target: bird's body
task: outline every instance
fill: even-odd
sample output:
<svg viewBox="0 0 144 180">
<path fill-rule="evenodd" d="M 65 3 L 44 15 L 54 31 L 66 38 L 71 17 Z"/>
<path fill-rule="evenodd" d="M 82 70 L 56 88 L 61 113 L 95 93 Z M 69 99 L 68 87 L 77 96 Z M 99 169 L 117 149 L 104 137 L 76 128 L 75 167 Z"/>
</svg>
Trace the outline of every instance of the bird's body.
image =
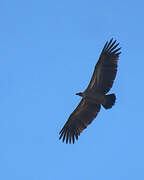
<svg viewBox="0 0 144 180">
<path fill-rule="evenodd" d="M 81 96 L 86 100 L 91 103 L 96 104 L 104 104 L 105 102 L 105 95 L 98 92 L 84 91 L 86 92 L 81 93 L 83 94 L 79 96 Z"/>
<path fill-rule="evenodd" d="M 90 82 L 88 86 L 84 92 L 77 93 L 76 95 L 78 95 L 82 97 L 81 101 L 77 107 L 72 113 L 68 119 L 68 120 L 60 132 L 60 140 L 63 136 L 63 141 L 66 140 L 66 143 L 71 143 L 71 139 L 75 143 L 75 138 L 78 139 L 78 137 L 83 130 L 90 124 L 97 115 L 101 108 L 101 104 L 106 110 L 110 108 L 114 105 L 116 98 L 115 94 L 106 95 L 107 93 L 111 88 L 113 84 L 117 71 L 117 67 L 118 59 L 120 52 L 119 53 L 120 48 L 115 49 L 119 44 L 119 43 L 115 45 L 116 41 L 114 41 L 114 43 L 112 38 L 109 42 L 106 42 L 99 59 L 96 65 Z"/>
</svg>

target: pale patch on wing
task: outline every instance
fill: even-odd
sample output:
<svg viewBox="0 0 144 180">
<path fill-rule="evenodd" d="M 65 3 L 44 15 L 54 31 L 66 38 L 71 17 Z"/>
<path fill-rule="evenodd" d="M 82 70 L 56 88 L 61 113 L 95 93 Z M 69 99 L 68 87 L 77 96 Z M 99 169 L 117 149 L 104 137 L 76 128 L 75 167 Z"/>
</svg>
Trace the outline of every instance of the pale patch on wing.
<svg viewBox="0 0 144 180">
<path fill-rule="evenodd" d="M 97 85 L 98 86 L 101 80 L 101 65 L 99 65 L 98 69 L 97 67 L 96 76 L 96 80 L 95 87 Z"/>
<path fill-rule="evenodd" d="M 101 79 L 100 80 L 101 76 L 100 78 L 101 74 L 101 66 L 99 65 L 96 70 L 95 75 L 93 78 L 93 80 L 92 80 L 89 88 L 93 88 L 94 86 L 98 86 L 99 83 Z"/>
<path fill-rule="evenodd" d="M 86 102 L 84 99 L 83 99 L 80 104 L 77 110 L 76 112 L 75 110 L 75 116 L 82 112 L 84 110 L 84 106 Z M 85 108 L 86 108 L 86 107 L 85 106 Z"/>
<path fill-rule="evenodd" d="M 92 82 L 93 83 L 91 83 L 89 88 L 92 88 L 94 85 L 96 81 L 96 76 L 95 76 Z"/>
</svg>

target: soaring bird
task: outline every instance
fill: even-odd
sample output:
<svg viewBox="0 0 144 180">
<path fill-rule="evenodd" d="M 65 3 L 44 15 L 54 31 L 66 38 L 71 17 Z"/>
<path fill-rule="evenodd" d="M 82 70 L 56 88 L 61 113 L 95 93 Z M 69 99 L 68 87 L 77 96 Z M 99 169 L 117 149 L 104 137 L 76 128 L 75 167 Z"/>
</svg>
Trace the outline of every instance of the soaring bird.
<svg viewBox="0 0 144 180">
<path fill-rule="evenodd" d="M 84 92 L 80 92 L 75 94 L 81 96 L 82 98 L 79 104 L 73 112 L 72 112 L 64 126 L 61 130 L 59 134 L 59 139 L 61 139 L 62 137 L 63 143 L 66 139 L 66 143 L 71 143 L 71 140 L 74 144 L 76 138 L 78 141 L 78 137 L 83 130 L 91 123 L 98 114 L 101 108 L 101 104 L 105 109 L 113 108 L 111 107 L 115 104 L 116 96 L 115 94 L 111 94 L 107 95 L 108 91 L 112 88 L 113 83 L 116 76 L 119 56 L 121 52 L 119 50 L 122 48 L 118 48 L 119 43 L 116 43 L 116 39 L 114 42 L 113 37 L 109 42 L 107 41 L 103 48 L 98 61 L 95 67 L 92 77 L 88 86 Z"/>
</svg>

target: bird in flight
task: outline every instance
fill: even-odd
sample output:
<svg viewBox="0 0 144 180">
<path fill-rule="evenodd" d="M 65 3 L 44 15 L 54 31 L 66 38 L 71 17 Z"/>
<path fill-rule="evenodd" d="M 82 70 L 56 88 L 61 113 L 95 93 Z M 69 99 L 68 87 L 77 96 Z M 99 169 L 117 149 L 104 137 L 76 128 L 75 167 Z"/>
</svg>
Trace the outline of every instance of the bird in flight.
<svg viewBox="0 0 144 180">
<path fill-rule="evenodd" d="M 74 141 L 79 139 L 78 138 L 78 137 L 83 130 L 91 123 L 98 114 L 101 108 L 101 104 L 105 109 L 113 108 L 112 107 L 115 103 L 116 98 L 115 94 L 111 94 L 107 95 L 108 91 L 112 88 L 113 83 L 116 76 L 119 56 L 121 52 L 118 50 L 122 49 L 118 47 L 120 43 L 116 43 L 116 39 L 114 42 L 113 37 L 109 42 L 107 41 L 103 48 L 98 61 L 95 67 L 92 77 L 88 86 L 84 92 L 80 92 L 75 94 L 81 96 L 82 98 L 79 104 L 73 112 L 72 112 L 64 126 L 61 130 L 59 134 L 59 139 L 63 138 L 62 139 L 63 143 L 66 139 L 66 143 L 76 142 Z"/>
</svg>

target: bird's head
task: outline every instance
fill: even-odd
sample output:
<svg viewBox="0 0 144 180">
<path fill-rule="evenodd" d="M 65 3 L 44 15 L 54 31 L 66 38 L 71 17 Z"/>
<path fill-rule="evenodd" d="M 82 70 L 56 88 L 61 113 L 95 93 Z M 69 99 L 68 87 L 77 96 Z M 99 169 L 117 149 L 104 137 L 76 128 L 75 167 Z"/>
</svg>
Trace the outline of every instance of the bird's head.
<svg viewBox="0 0 144 180">
<path fill-rule="evenodd" d="M 83 97 L 83 93 L 81 92 L 75 94 L 78 95 L 82 97 Z"/>
</svg>

